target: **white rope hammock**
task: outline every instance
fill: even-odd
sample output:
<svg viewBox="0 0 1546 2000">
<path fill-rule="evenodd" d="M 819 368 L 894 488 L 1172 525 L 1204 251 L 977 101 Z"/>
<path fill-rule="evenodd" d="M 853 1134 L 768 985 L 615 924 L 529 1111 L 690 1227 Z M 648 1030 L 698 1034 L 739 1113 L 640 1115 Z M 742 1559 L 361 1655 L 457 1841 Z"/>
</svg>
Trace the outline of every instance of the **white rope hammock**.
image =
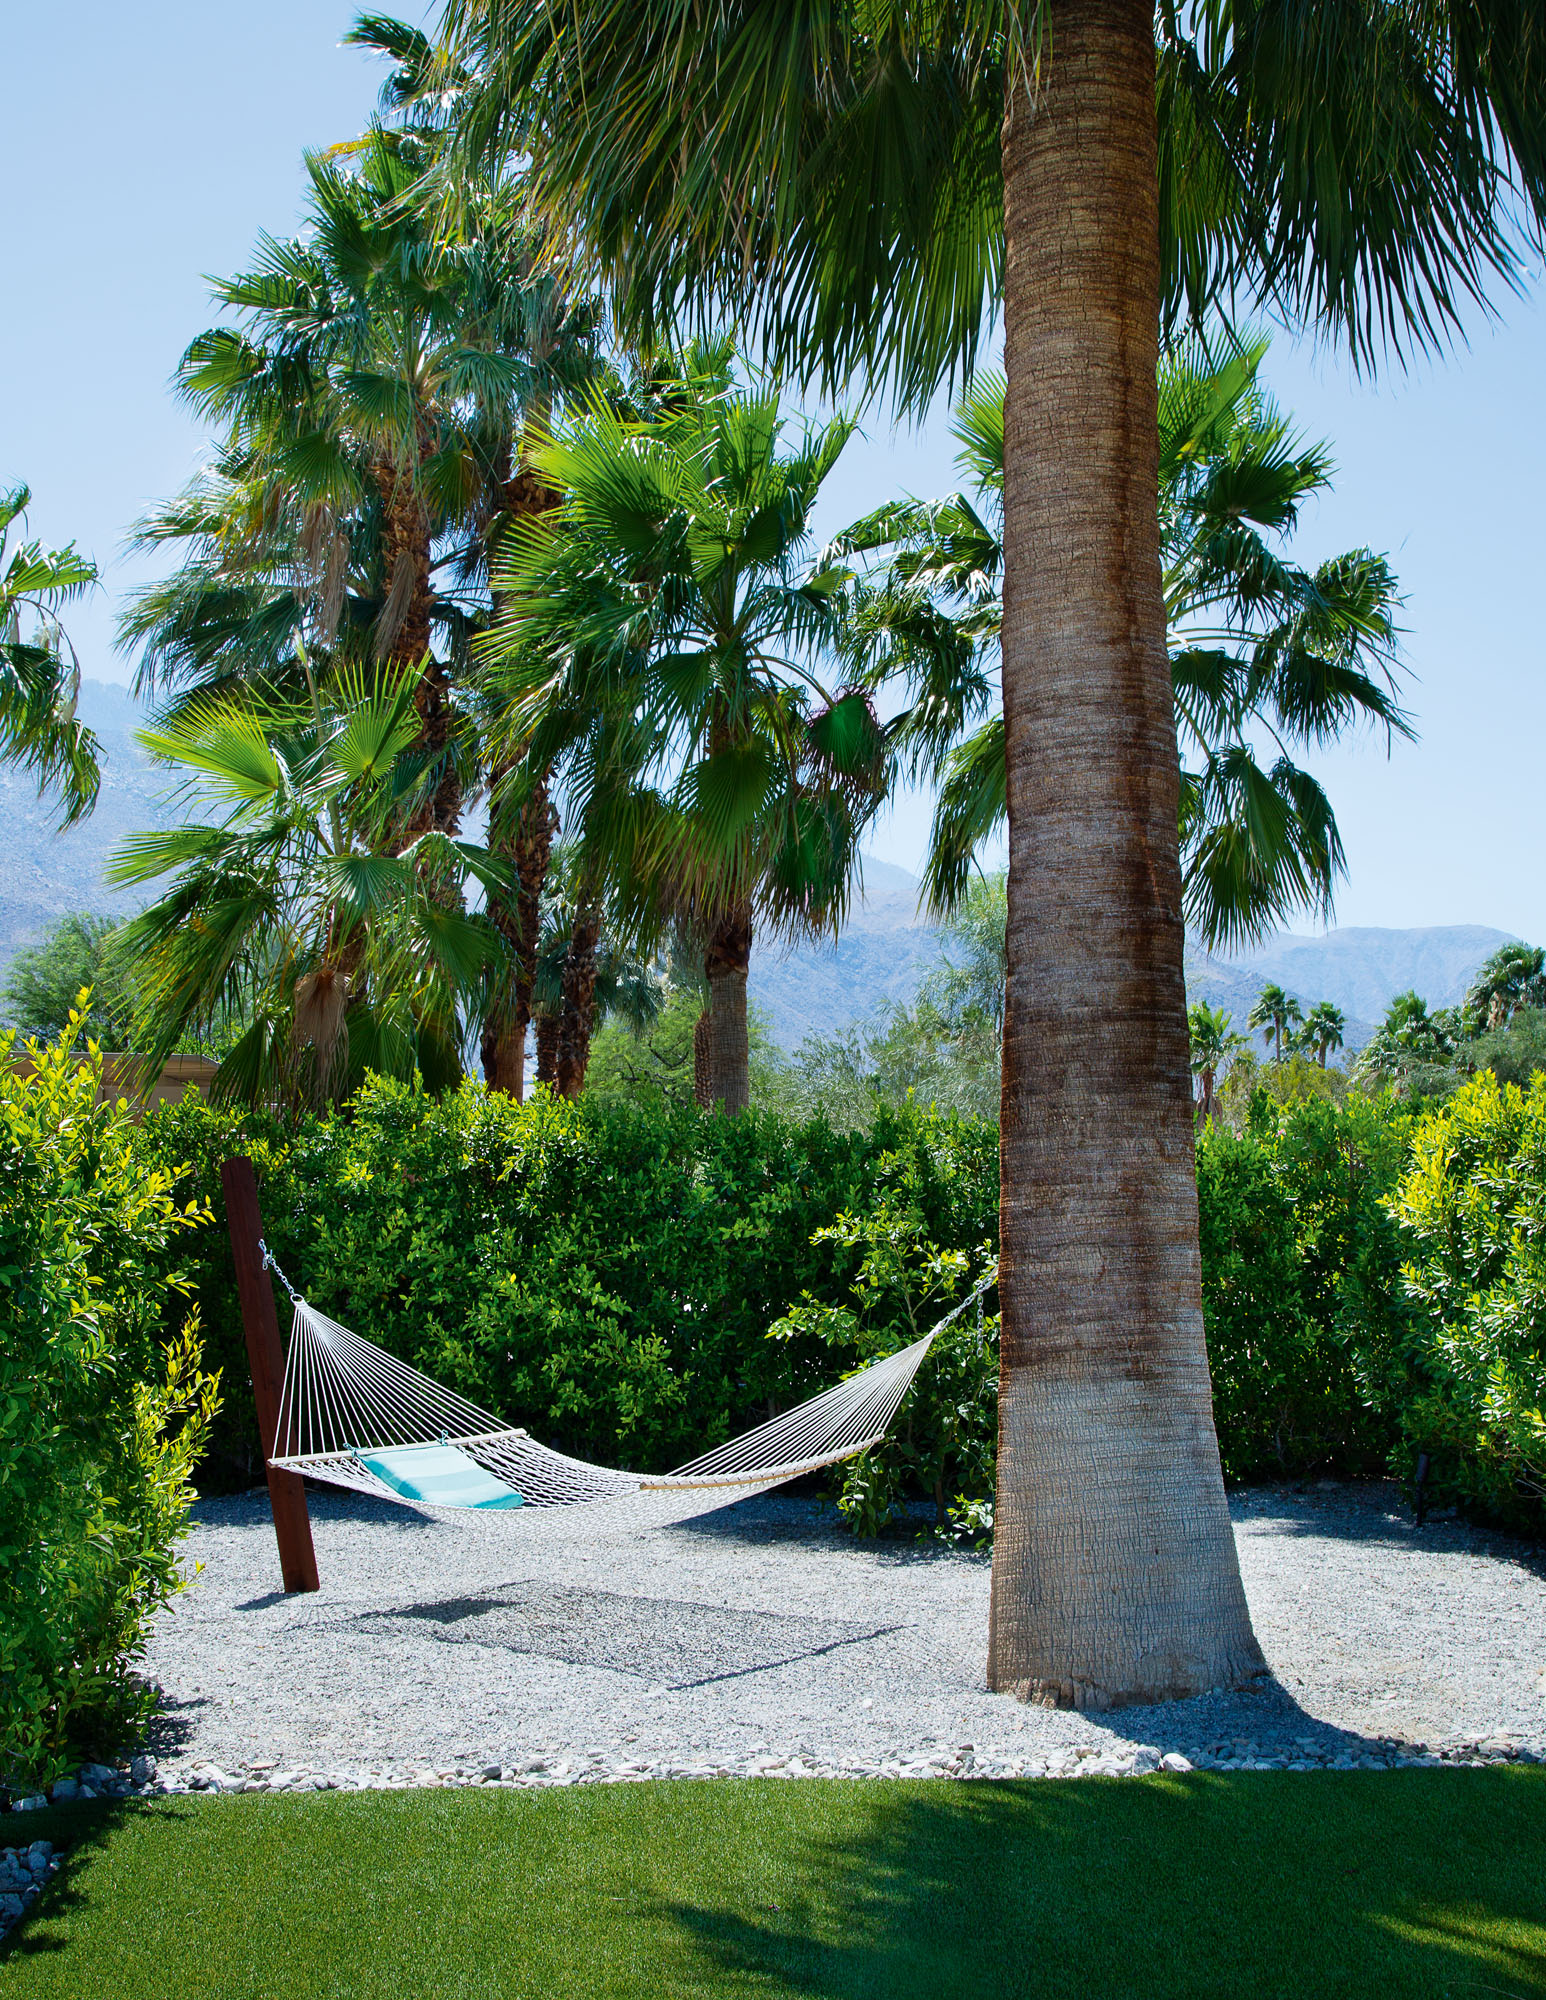
<svg viewBox="0 0 1546 2000">
<path fill-rule="evenodd" d="M 653 1491 L 700 1492 L 709 1506 L 822 1469 L 881 1443 L 936 1334 L 987 1289 L 991 1272 L 925 1337 L 840 1381 L 835 1387 L 664 1475 L 629 1473 L 586 1463 L 542 1444 L 319 1312 L 296 1294 L 264 1245 L 263 1258 L 292 1296 L 294 1317 L 271 1465 L 340 1487 L 415 1506 L 460 1508 L 557 1507 Z"/>
</svg>

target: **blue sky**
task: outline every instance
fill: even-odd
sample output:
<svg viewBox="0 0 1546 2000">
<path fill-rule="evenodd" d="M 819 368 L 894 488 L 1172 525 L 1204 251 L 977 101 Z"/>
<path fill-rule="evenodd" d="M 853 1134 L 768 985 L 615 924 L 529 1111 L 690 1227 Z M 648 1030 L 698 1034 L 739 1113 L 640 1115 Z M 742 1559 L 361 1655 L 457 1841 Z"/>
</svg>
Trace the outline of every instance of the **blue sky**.
<svg viewBox="0 0 1546 2000">
<path fill-rule="evenodd" d="M 356 8 L 309 0 L 272 0 L 260 10 L 153 0 L 133 10 L 92 0 L 65 13 L 32 8 L 8 24 L 7 185 L 3 248 L 9 299 L 0 320 L 0 480 L 26 479 L 35 491 L 31 530 L 52 543 L 73 538 L 105 567 L 105 586 L 69 623 L 89 675 L 125 681 L 130 669 L 110 648 L 118 596 L 146 572 L 121 556 L 124 533 L 147 504 L 176 490 L 198 461 L 202 439 L 165 387 L 183 345 L 211 319 L 203 274 L 239 269 L 260 229 L 284 233 L 297 222 L 303 148 L 350 136 L 365 122 L 381 80 L 377 64 L 338 43 Z M 1537 274 L 1525 299 L 1503 299 L 1500 324 L 1474 318 L 1469 344 L 1444 359 L 1360 383 L 1340 361 L 1279 335 L 1264 371 L 1274 392 L 1307 433 L 1330 439 L 1338 466 L 1335 489 L 1306 515 L 1295 549 L 1307 561 L 1362 543 L 1388 553 L 1405 589 L 1407 699 L 1421 734 L 1415 746 L 1362 740 L 1311 760 L 1333 795 L 1352 865 L 1336 911 L 1339 924 L 1486 923 L 1546 942 L 1546 884 L 1541 835 L 1546 739 L 1546 647 L 1540 610 L 1546 450 L 1546 315 Z M 901 436 L 872 414 L 835 474 L 820 527 L 832 529 L 898 491 L 940 492 L 956 483 L 942 411 Z M 891 813 L 874 846 L 881 858 L 917 868 L 928 801 L 909 796 Z"/>
</svg>

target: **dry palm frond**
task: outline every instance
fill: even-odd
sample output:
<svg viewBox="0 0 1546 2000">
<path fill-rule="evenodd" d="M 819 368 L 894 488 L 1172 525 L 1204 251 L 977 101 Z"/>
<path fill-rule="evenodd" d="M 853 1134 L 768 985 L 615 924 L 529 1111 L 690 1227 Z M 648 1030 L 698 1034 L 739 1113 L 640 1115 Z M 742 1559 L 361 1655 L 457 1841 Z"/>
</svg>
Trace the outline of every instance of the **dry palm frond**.
<svg viewBox="0 0 1546 2000">
<path fill-rule="evenodd" d="M 326 965 L 296 981 L 294 1001 L 294 1035 L 297 1048 L 309 1043 L 316 1049 L 316 1086 L 319 1097 L 328 1095 L 334 1074 L 345 1058 L 347 1047 L 344 1025 L 351 987 L 350 975 L 340 967 Z"/>
<path fill-rule="evenodd" d="M 346 594 L 350 544 L 348 534 L 339 529 L 334 535 L 328 548 L 322 582 L 320 609 L 321 638 L 325 645 L 331 645 L 336 635 Z"/>
<path fill-rule="evenodd" d="M 403 547 L 395 558 L 388 594 L 377 622 L 374 645 L 378 658 L 386 658 L 405 621 L 414 589 L 414 561 L 412 551 Z"/>
</svg>

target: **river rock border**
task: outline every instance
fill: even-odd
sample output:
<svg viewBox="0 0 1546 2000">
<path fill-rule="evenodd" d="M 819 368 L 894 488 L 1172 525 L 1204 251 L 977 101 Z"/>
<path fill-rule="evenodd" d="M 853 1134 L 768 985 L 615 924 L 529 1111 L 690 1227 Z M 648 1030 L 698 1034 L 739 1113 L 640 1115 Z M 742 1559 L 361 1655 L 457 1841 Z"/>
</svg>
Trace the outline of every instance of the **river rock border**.
<svg viewBox="0 0 1546 2000">
<path fill-rule="evenodd" d="M 1241 1739 L 1218 1740 L 1177 1753 L 1142 1744 L 1117 1747 L 1084 1744 L 1036 1755 L 1000 1753 L 968 1743 L 942 1743 L 926 1753 L 889 1761 L 824 1760 L 808 1750 L 761 1749 L 741 1758 L 639 1761 L 600 1752 L 536 1753 L 508 1764 L 468 1759 L 440 1766 L 412 1760 L 324 1769 L 259 1761 L 225 1770 L 209 1762 L 158 1766 L 152 1758 L 136 1756 L 126 1768 L 92 1764 L 43 1793 L 12 1799 L 13 1813 L 81 1799 L 181 1796 L 196 1792 L 284 1793 L 460 1787 L 537 1788 L 586 1784 L 719 1778 L 936 1779 L 972 1780 L 1143 1776 L 1161 1772 L 1264 1770 L 1292 1771 L 1478 1767 L 1507 1763 L 1546 1764 L 1546 1753 L 1507 1735 L 1433 1745 L 1384 1738 L 1354 1746 L 1305 1737 L 1288 1746 Z"/>
</svg>

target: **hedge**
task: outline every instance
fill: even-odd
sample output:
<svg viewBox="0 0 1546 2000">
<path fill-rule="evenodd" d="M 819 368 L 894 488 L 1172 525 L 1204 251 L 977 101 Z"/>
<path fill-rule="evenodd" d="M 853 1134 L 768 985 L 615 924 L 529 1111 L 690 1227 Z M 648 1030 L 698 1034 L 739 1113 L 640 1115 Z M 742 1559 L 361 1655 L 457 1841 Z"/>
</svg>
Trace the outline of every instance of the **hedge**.
<svg viewBox="0 0 1546 2000">
<path fill-rule="evenodd" d="M 112 1742 L 146 1709 L 146 1693 L 132 1675 L 152 1614 L 180 1584 L 175 1552 L 185 1527 L 190 1471 L 203 1449 L 216 1401 L 216 1384 L 201 1368 L 196 1328 L 173 1261 L 178 1238 L 199 1220 L 172 1201 L 169 1175 L 145 1168 L 126 1118 L 95 1103 L 100 1069 L 94 1050 L 86 1067 L 64 1053 L 80 1024 L 77 1016 L 53 1049 L 29 1045 L 36 1071 L 23 1079 L 11 1072 L 11 1036 L 0 1036 L 0 1690 L 0 1783 L 46 1781 L 81 1751 Z"/>
<path fill-rule="evenodd" d="M 1546 1522 L 1546 1076 L 1536 1075 L 1527 1091 L 1483 1071 L 1421 1122 L 1392 1206 L 1404 1230 L 1403 1285 L 1417 1312 L 1419 1380 L 1398 1413 L 1405 1441 L 1430 1453 L 1438 1483 L 1484 1511 L 1536 1531 Z"/>
<path fill-rule="evenodd" d="M 471 1085 L 438 1101 L 409 1086 L 372 1079 L 340 1115 L 306 1123 L 290 1138 L 264 1121 L 187 1102 L 149 1119 L 139 1142 L 186 1200 L 218 1210 L 218 1160 L 236 1148 L 254 1154 L 273 1247 L 297 1284 L 327 1312 L 563 1449 L 605 1462 L 663 1470 L 789 1404 L 934 1320 L 996 1258 L 997 1146 L 993 1128 L 910 1107 L 880 1111 L 870 1129 L 840 1133 L 757 1114 L 730 1121 L 679 1108 L 538 1099 L 521 1107 Z M 1459 1265 L 1444 1265 L 1435 1246 L 1453 1220 L 1423 1220 L 1413 1178 L 1461 1139 L 1518 1182 L 1509 1200 L 1531 1216 L 1545 1199 L 1534 1112 L 1491 1110 L 1484 1140 L 1476 1107 L 1523 1104 L 1484 1078 L 1423 1121 L 1392 1099 L 1277 1104 L 1259 1092 L 1243 1133 L 1209 1126 L 1197 1144 L 1204 1310 L 1222 1457 L 1229 1480 L 1412 1473 L 1419 1450 L 1433 1461 L 1431 1492 L 1541 1527 L 1533 1423 L 1540 1401 L 1529 1227 L 1512 1249 L 1474 1227 Z M 981 1309 L 957 1321 L 910 1398 L 894 1444 L 848 1470 L 839 1502 L 857 1529 L 878 1527 L 908 1498 L 931 1499 L 937 1521 L 973 1533 L 991 1522 L 998 1300 L 990 1288 Z M 185 1250 L 212 1348 L 231 1384 L 207 1475 L 214 1483 L 246 1483 L 259 1469 L 223 1220 L 208 1220 Z M 1478 1278 L 1495 1286 L 1460 1365 L 1467 1263 Z"/>
<path fill-rule="evenodd" d="M 817 1391 L 934 1301 L 940 1309 L 993 1254 L 997 1141 L 992 1129 L 914 1110 L 882 1115 L 868 1132 L 834 1133 L 821 1122 L 795 1127 L 759 1113 L 728 1120 L 681 1108 L 555 1101 L 544 1093 L 523 1106 L 471 1083 L 439 1100 L 412 1086 L 372 1077 L 340 1116 L 308 1121 L 289 1139 L 271 1122 L 186 1100 L 147 1119 L 139 1144 L 158 1170 L 173 1172 L 178 1196 L 212 1212 L 180 1256 L 190 1265 L 209 1343 L 230 1384 L 207 1474 L 213 1484 L 246 1484 L 258 1475 L 257 1445 L 218 1182 L 219 1160 L 238 1149 L 254 1158 L 268 1243 L 298 1291 L 356 1331 L 571 1454 L 646 1470 L 664 1470 Z M 849 1305 L 866 1261 L 864 1243 L 827 1232 L 844 1217 L 880 1208 L 930 1253 L 959 1259 L 932 1280 L 890 1285 L 837 1341 L 830 1327 L 790 1325 L 770 1341 L 770 1324 L 800 1300 Z"/>
</svg>

